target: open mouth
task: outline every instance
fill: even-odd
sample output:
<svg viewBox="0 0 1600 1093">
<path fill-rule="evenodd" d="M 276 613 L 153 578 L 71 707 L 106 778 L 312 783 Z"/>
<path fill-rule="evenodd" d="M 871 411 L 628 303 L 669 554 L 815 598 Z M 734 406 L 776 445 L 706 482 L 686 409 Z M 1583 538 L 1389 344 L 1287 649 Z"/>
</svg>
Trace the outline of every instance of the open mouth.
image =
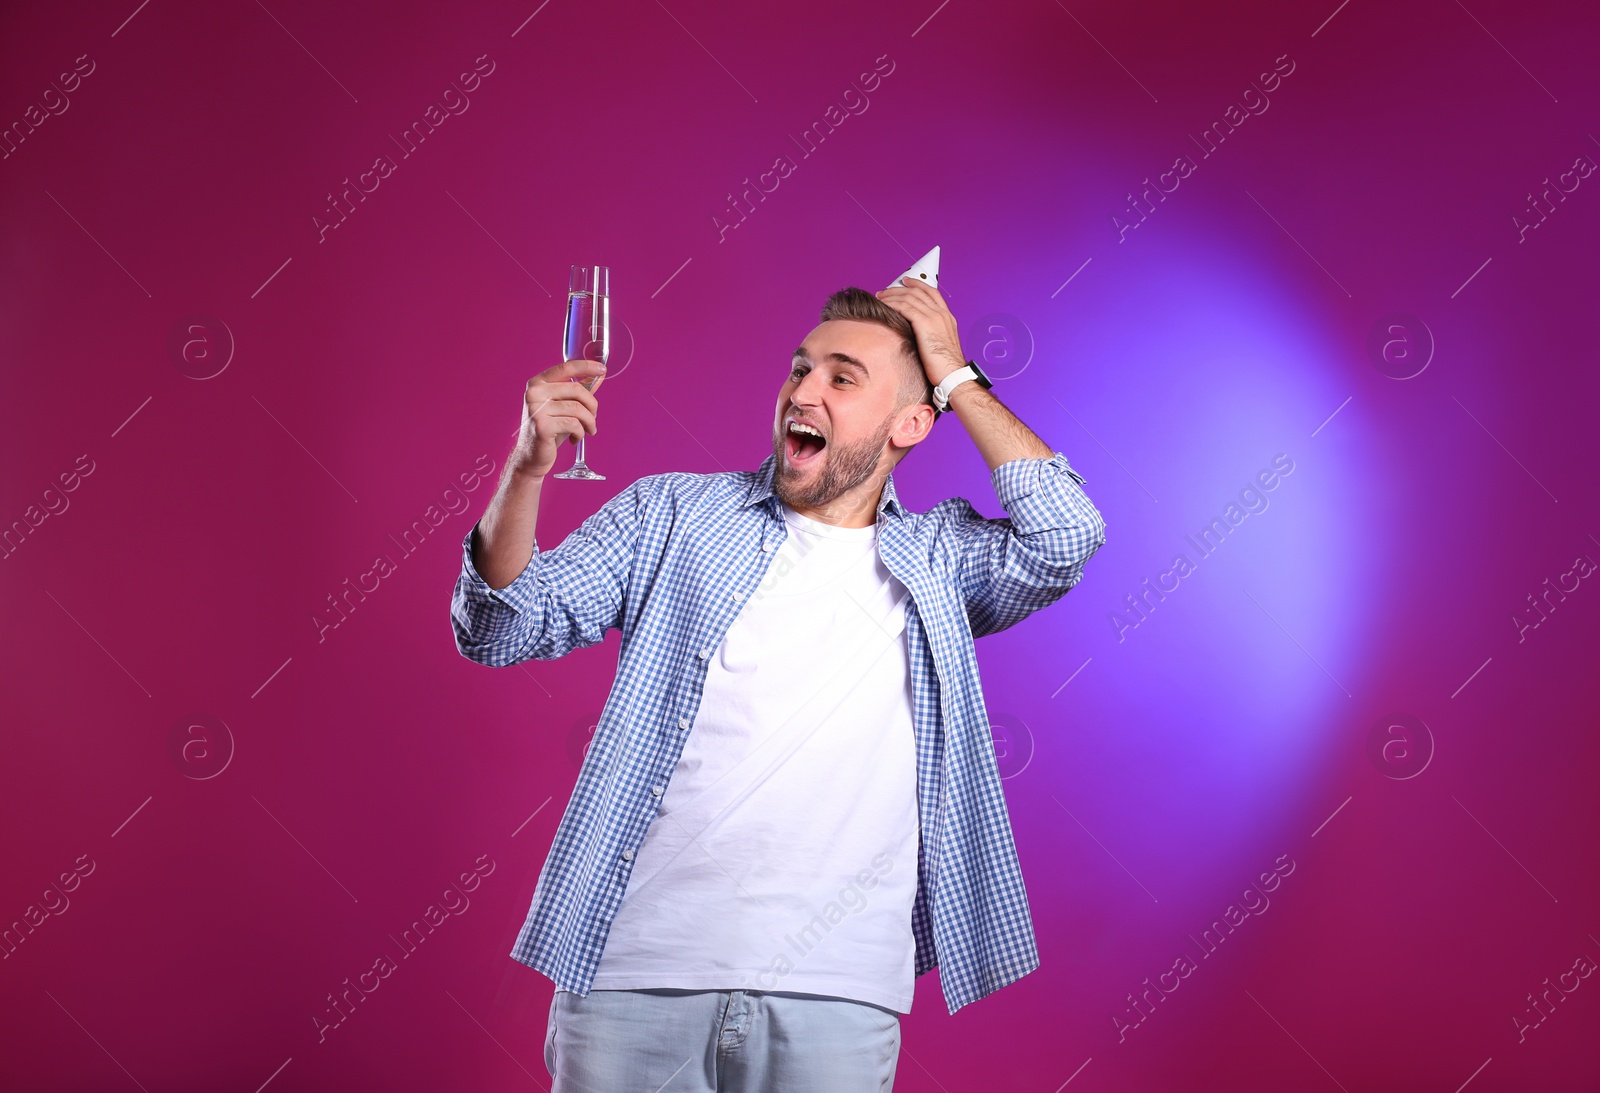
<svg viewBox="0 0 1600 1093">
<path fill-rule="evenodd" d="M 800 467 L 807 465 L 818 457 L 827 444 L 819 429 L 807 423 L 790 419 L 786 426 L 784 443 L 787 460 L 791 466 Z"/>
</svg>

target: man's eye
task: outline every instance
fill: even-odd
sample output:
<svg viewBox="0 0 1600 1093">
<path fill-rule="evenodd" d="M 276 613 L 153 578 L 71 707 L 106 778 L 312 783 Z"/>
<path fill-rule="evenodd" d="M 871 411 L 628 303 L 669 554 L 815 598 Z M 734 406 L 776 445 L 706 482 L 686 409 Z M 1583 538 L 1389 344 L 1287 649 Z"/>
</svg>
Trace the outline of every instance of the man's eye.
<svg viewBox="0 0 1600 1093">
<path fill-rule="evenodd" d="M 805 373 L 803 366 L 795 365 L 791 367 L 790 378 L 801 378 Z"/>
<path fill-rule="evenodd" d="M 837 380 L 849 383 L 853 383 L 853 380 L 847 375 L 841 373 L 834 378 Z"/>
</svg>

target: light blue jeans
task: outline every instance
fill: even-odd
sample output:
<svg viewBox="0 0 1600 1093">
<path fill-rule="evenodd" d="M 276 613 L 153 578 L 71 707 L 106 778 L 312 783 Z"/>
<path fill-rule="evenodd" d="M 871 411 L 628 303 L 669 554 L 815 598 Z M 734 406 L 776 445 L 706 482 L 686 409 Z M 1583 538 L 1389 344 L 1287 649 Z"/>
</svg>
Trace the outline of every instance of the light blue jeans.
<svg viewBox="0 0 1600 1093">
<path fill-rule="evenodd" d="M 552 1000 L 545 1049 L 545 1063 L 553 1079 L 554 1093 L 891 1093 L 901 1039 L 899 1014 L 878 1006 L 849 999 L 779 992 L 662 989 L 592 991 L 585 996 L 557 989 Z"/>
</svg>

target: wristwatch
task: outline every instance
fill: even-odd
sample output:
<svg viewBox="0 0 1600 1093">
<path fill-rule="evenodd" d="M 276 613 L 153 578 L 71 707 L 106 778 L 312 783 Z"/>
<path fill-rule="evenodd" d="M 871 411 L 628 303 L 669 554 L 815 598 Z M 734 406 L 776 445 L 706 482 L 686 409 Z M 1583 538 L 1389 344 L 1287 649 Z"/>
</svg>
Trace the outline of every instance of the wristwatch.
<svg viewBox="0 0 1600 1093">
<path fill-rule="evenodd" d="M 976 363 L 969 359 L 966 366 L 947 375 L 933 391 L 933 403 L 936 409 L 942 413 L 948 409 L 950 394 L 959 385 L 969 380 L 976 380 L 985 389 L 991 389 L 993 384 Z"/>
</svg>

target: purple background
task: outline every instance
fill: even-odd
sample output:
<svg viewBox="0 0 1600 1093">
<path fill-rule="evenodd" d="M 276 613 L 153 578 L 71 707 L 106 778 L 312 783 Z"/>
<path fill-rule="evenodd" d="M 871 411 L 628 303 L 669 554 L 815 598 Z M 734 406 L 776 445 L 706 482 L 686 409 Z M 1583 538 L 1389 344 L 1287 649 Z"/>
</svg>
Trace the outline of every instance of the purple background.
<svg viewBox="0 0 1600 1093">
<path fill-rule="evenodd" d="M 552 483 L 539 529 L 549 545 L 638 475 L 755 467 L 787 360 L 834 288 L 878 288 L 936 242 L 967 353 L 988 362 L 1002 399 L 1086 476 L 1109 538 L 1067 600 L 977 647 L 1042 957 L 1038 972 L 951 1018 L 929 974 L 906 1021 L 898 1090 L 1593 1089 L 1600 1083 L 1600 978 L 1564 973 L 1600 960 L 1596 801 L 1600 575 L 1595 484 L 1597 176 L 1571 175 L 1537 228 L 1528 197 L 1600 153 L 1600 19 L 1582 3 L 1014 4 L 606 5 L 148 4 L 12 7 L 0 20 L 0 120 L 46 117 L 0 164 L 4 679 L 0 988 L 0 1087 L 88 1090 L 538 1089 L 550 982 L 507 956 L 615 665 L 616 644 L 494 672 L 457 655 L 446 615 L 462 537 L 487 504 L 531 374 L 555 363 L 568 265 L 605 262 L 634 352 L 614 360 L 590 457 L 608 483 Z M 999 516 L 983 463 L 952 417 L 896 476 L 915 508 L 957 493 Z M 1281 454 L 1294 466 L 1212 555 L 1187 542 Z M 391 140 L 481 56 L 494 70 L 409 158 Z M 1209 157 L 1196 140 L 1278 60 L 1291 71 Z M 1210 956 L 1196 942 L 1277 860 L 1294 868 Z M 319 1043 L 329 996 L 383 955 L 398 967 Z M 329 194 L 387 153 L 398 167 L 318 241 Z M 1128 198 L 1187 154 L 1196 168 L 1118 240 Z M 727 198 L 787 153 L 796 168 L 725 233 Z M 1182 552 L 1195 569 L 1136 616 L 1126 602 Z M 382 554 L 396 567 L 342 618 L 327 605 Z M 807 157 L 793 139 L 838 102 L 857 110 Z M 456 909 L 410 956 L 394 940 L 448 897 Z M 85 57 L 67 110 L 46 89 Z M 845 92 L 879 60 L 888 73 L 864 101 Z M 465 898 L 443 894 L 477 863 L 489 872 Z"/>
</svg>

